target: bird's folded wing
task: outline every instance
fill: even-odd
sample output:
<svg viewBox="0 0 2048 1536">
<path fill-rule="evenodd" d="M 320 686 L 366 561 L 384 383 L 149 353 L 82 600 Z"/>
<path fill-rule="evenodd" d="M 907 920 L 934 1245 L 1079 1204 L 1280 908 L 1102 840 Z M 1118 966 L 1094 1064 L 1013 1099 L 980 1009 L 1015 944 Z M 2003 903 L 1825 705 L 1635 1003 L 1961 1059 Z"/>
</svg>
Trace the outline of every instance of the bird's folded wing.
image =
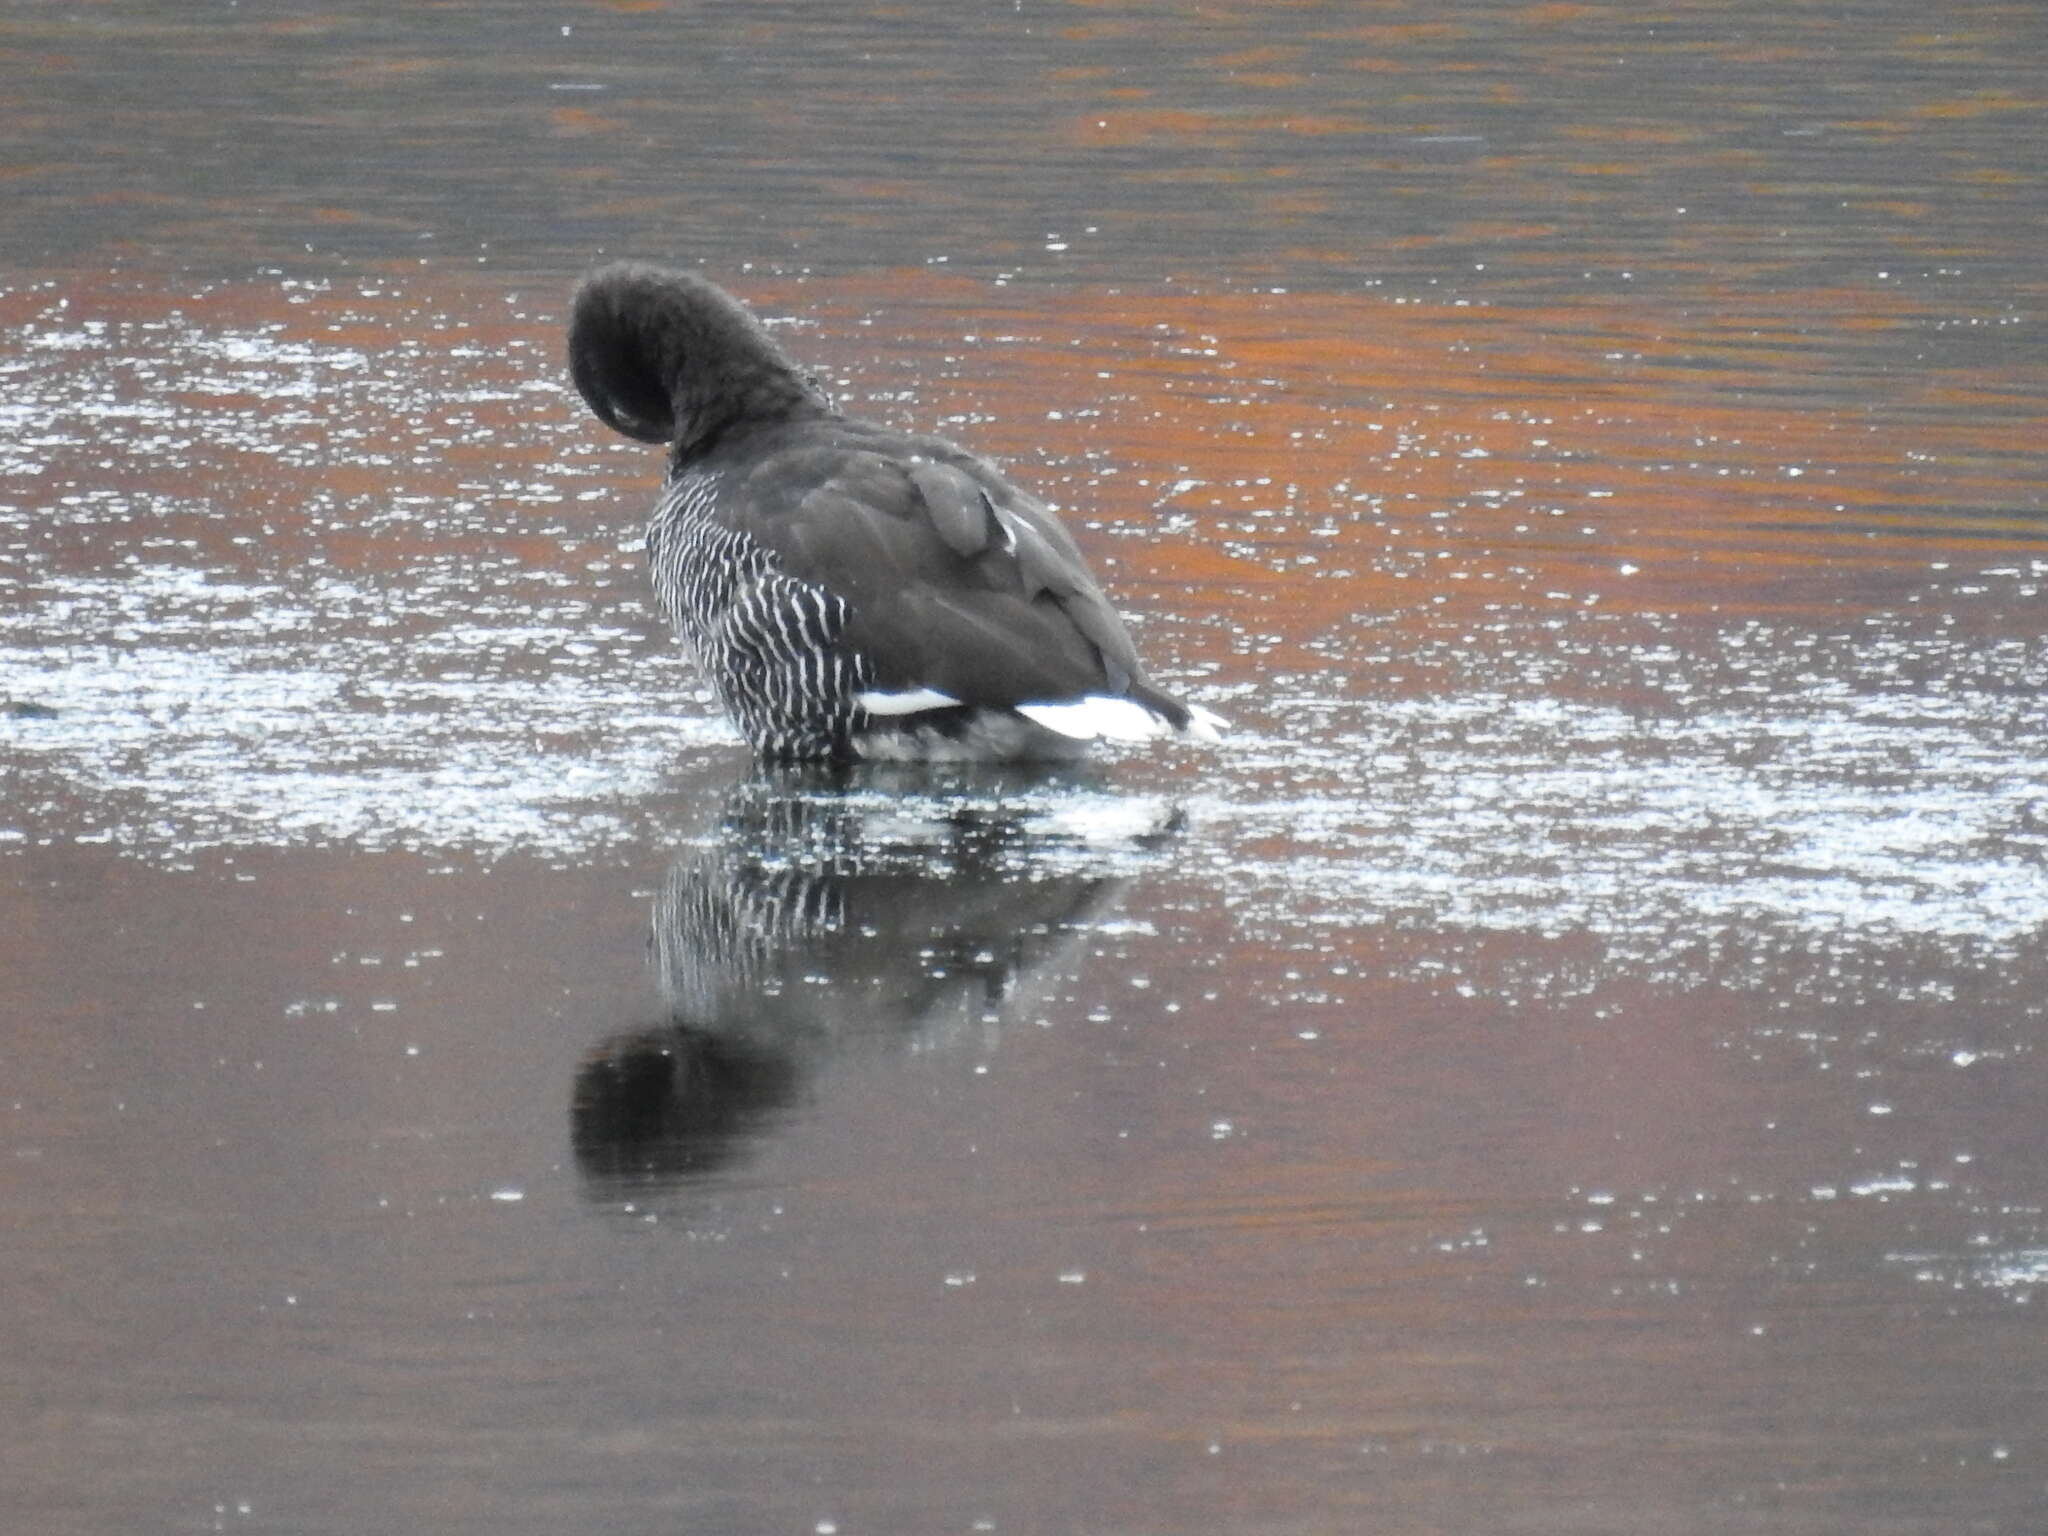
<svg viewBox="0 0 2048 1536">
<path fill-rule="evenodd" d="M 1003 706 L 1121 693 L 1142 673 L 1128 635 L 1060 522 L 976 460 L 841 450 L 826 460 L 808 453 L 802 462 L 758 467 L 726 503 L 726 517 L 771 551 L 787 574 L 834 592 L 849 604 L 844 640 L 869 656 L 883 689 L 935 688 L 964 703 Z"/>
</svg>

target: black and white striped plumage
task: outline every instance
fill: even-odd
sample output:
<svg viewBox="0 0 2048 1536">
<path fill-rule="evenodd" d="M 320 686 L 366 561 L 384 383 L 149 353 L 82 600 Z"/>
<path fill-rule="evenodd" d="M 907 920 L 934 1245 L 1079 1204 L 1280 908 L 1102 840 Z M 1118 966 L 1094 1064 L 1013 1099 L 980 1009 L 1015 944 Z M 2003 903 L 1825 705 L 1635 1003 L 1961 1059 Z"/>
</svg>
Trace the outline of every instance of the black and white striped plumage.
<svg viewBox="0 0 2048 1536">
<path fill-rule="evenodd" d="M 660 605 L 746 739 L 766 758 L 806 759 L 1070 757 L 1098 737 L 1130 739 L 1177 734 L 1215 740 L 1223 722 L 1148 681 L 1127 633 L 1059 519 L 983 460 L 946 441 L 845 418 L 736 300 L 695 275 L 624 263 L 594 272 L 576 293 L 568 345 L 576 387 L 601 420 L 633 438 L 670 445 L 667 481 L 647 538 Z"/>
</svg>

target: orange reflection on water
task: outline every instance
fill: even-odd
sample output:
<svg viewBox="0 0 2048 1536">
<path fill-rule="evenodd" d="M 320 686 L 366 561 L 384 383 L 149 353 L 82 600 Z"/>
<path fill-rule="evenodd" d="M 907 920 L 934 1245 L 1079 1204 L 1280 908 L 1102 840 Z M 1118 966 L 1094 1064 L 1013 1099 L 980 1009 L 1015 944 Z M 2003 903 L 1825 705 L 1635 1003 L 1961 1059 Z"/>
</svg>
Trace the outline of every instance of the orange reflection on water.
<svg viewBox="0 0 2048 1536">
<path fill-rule="evenodd" d="M 733 281 L 769 315 L 794 317 L 790 347 L 834 378 L 847 408 L 947 434 L 998 458 L 1077 520 L 1119 590 L 1144 605 L 1160 589 L 1192 587 L 1242 623 L 1280 603 L 1296 639 L 1337 631 L 1367 613 L 1455 616 L 1515 607 L 1711 614 L 1738 606 L 1836 623 L 1918 600 L 1934 572 L 2023 563 L 2041 554 L 2040 489 L 2033 475 L 2032 381 L 2022 367 L 1897 367 L 1901 346 L 1943 340 L 1909 295 L 1880 285 L 1805 290 L 1769 304 L 1750 293 L 1681 306 L 1627 297 L 1515 308 L 1411 302 L 1370 293 L 1003 288 L 918 269 L 856 282 Z M 75 448 L 53 449 L 49 474 L 210 507 L 206 543 L 246 515 L 266 518 L 271 541 L 325 543 L 318 507 L 331 498 L 487 498 L 494 479 L 540 476 L 564 446 L 613 448 L 560 388 L 560 292 L 505 295 L 488 280 L 311 287 L 224 283 L 175 301 L 103 280 L 72 288 L 67 322 L 263 337 L 267 347 L 347 348 L 409 389 L 408 420 L 358 427 L 397 451 L 376 457 L 322 451 L 334 420 L 300 407 L 267 428 L 289 451 L 204 426 L 209 417 L 277 414 L 249 382 L 155 380 L 114 360 L 107 388 L 185 413 L 194 429 L 183 452 L 150 463 L 93 464 Z M 565 528 L 631 525 L 660 471 L 659 456 L 620 450 L 621 505 L 565 510 Z M 492 550 L 543 566 L 561 558 L 559 532 L 505 522 Z M 349 562 L 418 554 L 401 517 L 347 542 Z M 27 327 L 48 296 L 20 288 L 0 298 L 0 322 Z M 1969 622 L 2028 627 L 2025 616 L 1976 604 Z"/>
</svg>

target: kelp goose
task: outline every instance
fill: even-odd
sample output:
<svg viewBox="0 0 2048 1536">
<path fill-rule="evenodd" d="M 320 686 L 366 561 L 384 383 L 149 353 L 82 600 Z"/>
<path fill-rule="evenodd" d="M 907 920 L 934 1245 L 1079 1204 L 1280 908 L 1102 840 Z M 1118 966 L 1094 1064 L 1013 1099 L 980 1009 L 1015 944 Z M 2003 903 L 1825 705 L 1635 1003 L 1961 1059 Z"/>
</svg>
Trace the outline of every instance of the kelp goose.
<svg viewBox="0 0 2048 1536">
<path fill-rule="evenodd" d="M 1075 756 L 1096 738 L 1127 740 L 1173 735 L 1216 740 L 1224 722 L 1154 686 L 1072 538 L 1049 508 L 1008 482 L 989 462 L 946 441 L 846 418 L 740 303 L 704 278 L 650 266 L 618 263 L 591 273 L 576 293 L 568 340 L 575 386 L 602 422 L 635 439 L 669 445 L 666 483 L 646 535 L 657 596 L 666 615 L 747 741 L 766 759 L 991 759 Z"/>
</svg>

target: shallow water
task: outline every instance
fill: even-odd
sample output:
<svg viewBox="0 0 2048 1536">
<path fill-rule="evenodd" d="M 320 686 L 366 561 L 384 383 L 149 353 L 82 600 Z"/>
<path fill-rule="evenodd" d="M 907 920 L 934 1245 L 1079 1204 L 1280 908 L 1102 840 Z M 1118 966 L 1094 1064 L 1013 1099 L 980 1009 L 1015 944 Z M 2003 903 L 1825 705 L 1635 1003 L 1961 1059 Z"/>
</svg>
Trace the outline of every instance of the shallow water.
<svg viewBox="0 0 2048 1536">
<path fill-rule="evenodd" d="M 0 23 L 19 72 L 0 293 L 0 1005 L 5 1031 L 0 1500 L 24 1529 L 67 1531 L 2027 1532 L 2048 1504 L 2043 1018 L 2048 985 L 2048 498 L 2041 469 L 2044 32 L 2034 7 L 1800 7 L 1284 6 L 1234 21 L 1179 6 L 524 8 L 21 11 Z M 651 615 L 637 542 L 659 458 L 585 418 L 558 363 L 567 286 L 596 252 L 699 258 L 761 307 L 852 410 L 963 437 L 1066 508 L 1162 677 L 1236 723 L 1221 751 L 1129 753 L 1063 773 L 823 776 L 755 771 Z"/>
</svg>

